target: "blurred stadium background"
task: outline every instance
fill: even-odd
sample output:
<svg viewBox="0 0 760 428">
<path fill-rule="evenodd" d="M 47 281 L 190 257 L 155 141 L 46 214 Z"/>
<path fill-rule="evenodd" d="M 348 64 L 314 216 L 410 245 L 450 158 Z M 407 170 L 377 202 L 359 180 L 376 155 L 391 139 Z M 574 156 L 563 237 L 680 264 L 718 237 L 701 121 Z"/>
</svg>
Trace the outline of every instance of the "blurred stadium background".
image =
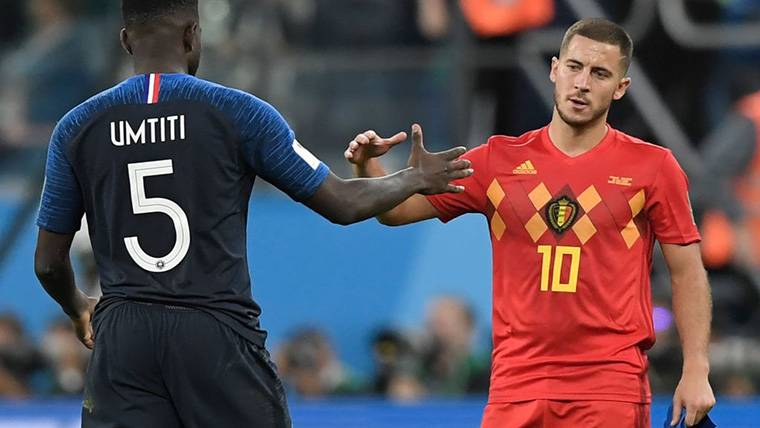
<svg viewBox="0 0 760 428">
<path fill-rule="evenodd" d="M 750 119 L 760 111 L 736 108 L 760 89 L 760 0 L 201 0 L 205 47 L 200 76 L 251 92 L 271 102 L 286 116 L 301 141 L 343 177 L 351 173 L 341 154 L 350 138 L 368 128 L 389 135 L 420 121 L 429 147 L 440 149 L 459 144 L 476 146 L 492 133 L 518 134 L 548 123 L 553 99 L 547 69 L 565 28 L 579 17 L 605 16 L 624 25 L 636 42 L 632 90 L 611 111 L 610 123 L 621 130 L 671 148 L 691 177 L 693 204 L 705 238 L 704 256 L 711 275 L 715 304 L 711 378 L 719 398 L 713 414 L 721 427 L 760 427 L 760 226 L 759 191 L 758 134 Z M 384 228 L 372 221 L 349 227 L 334 226 L 260 181 L 251 202 L 249 236 L 254 296 L 263 307 L 262 324 L 270 333 L 269 344 L 289 390 L 296 427 L 451 427 L 477 426 L 487 390 L 490 346 L 490 253 L 487 230 L 481 217 L 466 217 L 444 227 L 436 222 L 394 229 Z M 118 45 L 119 0 L 0 0 L 0 289 L 0 427 L 77 427 L 83 376 L 88 355 L 75 338 L 57 305 L 43 293 L 33 274 L 34 224 L 49 133 L 61 115 L 84 99 L 130 75 L 129 61 Z M 659 259 L 654 263 L 653 290 L 658 343 L 650 353 L 652 387 L 658 398 L 652 412 L 654 426 L 662 426 L 668 399 L 680 376 L 680 351 L 670 311 L 668 277 Z M 97 294 L 97 281 L 86 235 L 78 238 L 75 265 L 80 286 Z M 385 160 L 388 167 L 402 167 L 407 152 L 401 147 Z"/>
</svg>

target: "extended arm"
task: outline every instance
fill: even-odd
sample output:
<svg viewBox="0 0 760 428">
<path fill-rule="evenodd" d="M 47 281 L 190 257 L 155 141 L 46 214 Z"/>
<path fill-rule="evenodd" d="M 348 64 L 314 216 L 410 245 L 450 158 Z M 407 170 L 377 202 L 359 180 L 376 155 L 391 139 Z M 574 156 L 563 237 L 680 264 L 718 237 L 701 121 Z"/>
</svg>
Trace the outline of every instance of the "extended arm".
<svg viewBox="0 0 760 428">
<path fill-rule="evenodd" d="M 358 135 L 350 144 L 344 155 L 353 166 L 354 172 L 357 177 L 382 177 L 387 173 L 377 158 L 385 153 L 392 147 L 402 141 L 394 137 L 390 139 L 384 139 L 380 137 L 372 130 Z M 395 226 L 412 223 L 437 217 L 438 213 L 431 203 L 421 193 L 414 193 L 401 200 L 398 204 L 393 206 L 377 215 L 378 221 L 384 225 Z M 416 125 L 413 129 L 413 140 L 422 143 L 422 130 Z M 466 160 L 454 161 L 454 165 L 460 168 L 468 168 L 471 174 L 470 162 Z M 459 192 L 465 190 L 461 187 L 455 190 Z"/>
<path fill-rule="evenodd" d="M 413 195 L 417 196 L 427 203 L 424 197 L 415 194 L 420 191 L 419 179 L 414 176 L 415 172 L 408 168 L 391 175 L 382 174 L 376 178 L 341 179 L 331 173 L 306 205 L 334 223 L 345 225 L 354 223 L 387 212 Z"/>
<path fill-rule="evenodd" d="M 420 200 L 433 211 L 429 218 L 435 215 L 435 211 L 421 194 L 434 194 L 448 192 L 461 192 L 463 188 L 449 184 L 453 180 L 466 177 L 472 174 L 468 161 L 456 160 L 466 151 L 462 146 L 440 153 L 430 153 L 425 150 L 422 141 L 421 129 L 416 125 L 413 129 L 412 153 L 409 163 L 409 167 L 394 174 L 386 175 L 382 167 L 374 175 L 365 174 L 361 178 L 344 180 L 330 174 L 311 199 L 305 203 L 314 210 L 335 223 L 348 224 L 363 220 L 372 216 L 383 215 L 399 204 L 404 205 L 411 199 Z M 406 136 L 403 132 L 388 140 L 393 144 L 403 141 Z"/>
<path fill-rule="evenodd" d="M 89 298 L 76 287 L 69 257 L 69 252 L 74 234 L 57 234 L 40 228 L 35 255 L 35 273 L 47 293 L 60 305 L 63 310 L 71 319 L 79 338 L 88 348 L 92 349 L 94 342 L 93 332 L 90 322 L 91 316 L 97 299 Z"/>
<path fill-rule="evenodd" d="M 661 244 L 671 278 L 673 311 L 682 346 L 684 363 L 681 379 L 674 395 L 674 411 L 673 420 L 677 421 L 682 407 L 686 408 L 686 423 L 690 426 L 700 421 L 715 404 L 715 399 L 708 380 L 709 368 L 708 352 L 712 304 L 709 283 L 702 263 L 698 244 L 685 245 Z"/>
<path fill-rule="evenodd" d="M 403 225 L 421 221 L 437 217 L 438 213 L 431 203 L 422 195 L 416 193 L 402 200 L 397 205 L 393 206 L 377 215 L 377 220 L 384 225 L 393 226 Z M 358 177 L 381 177 L 387 173 L 377 158 L 372 158 L 360 165 L 353 165 L 355 175 Z"/>
</svg>

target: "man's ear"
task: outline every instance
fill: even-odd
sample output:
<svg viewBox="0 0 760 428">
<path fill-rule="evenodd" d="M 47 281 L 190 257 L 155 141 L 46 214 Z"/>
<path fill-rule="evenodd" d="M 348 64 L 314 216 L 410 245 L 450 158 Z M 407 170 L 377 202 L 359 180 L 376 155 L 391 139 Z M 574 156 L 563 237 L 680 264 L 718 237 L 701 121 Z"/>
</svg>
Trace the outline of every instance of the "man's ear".
<svg viewBox="0 0 760 428">
<path fill-rule="evenodd" d="M 183 43 L 186 53 L 189 53 L 196 49 L 198 45 L 198 40 L 200 28 L 198 22 L 193 22 L 185 28 L 183 36 Z"/>
<path fill-rule="evenodd" d="M 120 40 L 122 48 L 128 53 L 128 54 L 133 55 L 133 51 L 130 43 L 128 33 L 126 29 L 127 28 L 122 28 L 120 32 Z"/>
<path fill-rule="evenodd" d="M 626 77 L 621 79 L 613 95 L 613 100 L 618 100 L 622 98 L 625 94 L 631 83 L 631 77 Z"/>
<path fill-rule="evenodd" d="M 550 81 L 554 83 L 556 83 L 556 82 L 557 69 L 559 64 L 559 59 L 555 56 L 553 56 L 551 61 L 550 70 Z"/>
</svg>

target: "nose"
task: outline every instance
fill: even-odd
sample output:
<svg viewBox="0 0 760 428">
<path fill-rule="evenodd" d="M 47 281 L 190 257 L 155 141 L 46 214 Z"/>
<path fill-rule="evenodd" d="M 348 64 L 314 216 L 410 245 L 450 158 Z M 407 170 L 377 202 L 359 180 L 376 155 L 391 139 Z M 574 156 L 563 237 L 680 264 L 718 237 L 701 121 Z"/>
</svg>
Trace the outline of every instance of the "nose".
<svg viewBox="0 0 760 428">
<path fill-rule="evenodd" d="M 575 89 L 584 92 L 590 91 L 589 90 L 590 74 L 589 70 L 584 69 L 584 70 L 577 74 L 575 80 L 574 85 Z"/>
</svg>

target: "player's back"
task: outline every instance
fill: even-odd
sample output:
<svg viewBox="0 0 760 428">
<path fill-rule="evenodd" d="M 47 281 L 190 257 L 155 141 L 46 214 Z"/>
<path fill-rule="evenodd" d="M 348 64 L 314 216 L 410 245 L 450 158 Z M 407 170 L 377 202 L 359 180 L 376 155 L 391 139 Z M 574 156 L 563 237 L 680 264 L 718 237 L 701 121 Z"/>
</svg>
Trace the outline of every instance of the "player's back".
<svg viewBox="0 0 760 428">
<path fill-rule="evenodd" d="M 265 334 L 258 327 L 259 308 L 251 298 L 246 245 L 246 230 L 248 202 L 255 175 L 263 175 L 296 199 L 308 198 L 326 173 L 326 168 L 314 159 L 301 157 L 299 165 L 289 158 L 297 144 L 289 127 L 272 107 L 251 95 L 182 74 L 137 75 L 89 100 L 68 114 L 59 124 L 51 145 L 59 144 L 59 152 L 76 177 L 87 218 L 104 296 L 98 312 L 103 313 L 120 302 L 131 300 L 193 307 L 204 310 L 250 339 L 262 344 Z M 52 146 L 50 157 L 53 162 L 56 152 Z"/>
</svg>

